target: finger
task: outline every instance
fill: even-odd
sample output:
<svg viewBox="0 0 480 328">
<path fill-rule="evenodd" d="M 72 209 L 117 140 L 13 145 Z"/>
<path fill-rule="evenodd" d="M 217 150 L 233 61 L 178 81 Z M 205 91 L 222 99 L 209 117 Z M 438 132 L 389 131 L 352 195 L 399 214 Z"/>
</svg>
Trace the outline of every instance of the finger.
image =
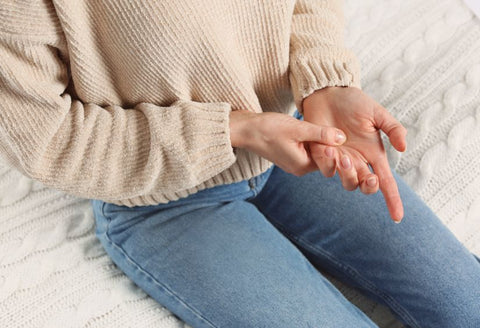
<svg viewBox="0 0 480 328">
<path fill-rule="evenodd" d="M 399 223 L 403 217 L 404 213 L 403 205 L 401 200 L 396 181 L 393 176 L 386 157 L 383 158 L 371 164 L 374 171 L 378 177 L 379 181 L 379 187 L 381 191 L 384 196 L 389 212 L 392 218 L 395 222 Z"/>
<path fill-rule="evenodd" d="M 337 152 L 335 148 L 330 146 L 326 146 L 322 144 L 314 142 L 310 142 L 309 145 L 310 153 L 312 157 L 318 168 L 325 177 L 334 177 L 336 170 L 336 163 L 335 158 Z"/>
<path fill-rule="evenodd" d="M 340 178 L 342 182 L 342 186 L 347 190 L 351 191 L 355 190 L 358 186 L 358 179 L 356 170 L 350 157 L 346 154 L 341 154 L 338 151 L 337 162 L 337 168 Z"/>
<path fill-rule="evenodd" d="M 358 177 L 360 190 L 365 194 L 372 194 L 377 192 L 379 187 L 378 178 L 375 174 L 371 172 L 369 168 L 367 163 L 361 162 L 356 168 Z"/>
<path fill-rule="evenodd" d="M 406 150 L 406 137 L 407 131 L 405 127 L 398 121 L 382 106 L 378 105 L 376 109 L 374 118 L 376 126 L 387 134 L 391 143 L 395 149 L 402 152 Z"/>
<path fill-rule="evenodd" d="M 328 145 L 339 145 L 343 144 L 346 140 L 346 135 L 342 130 L 332 127 L 321 126 L 305 121 L 298 121 L 297 141 L 304 142 L 308 141 L 312 141 Z"/>
<path fill-rule="evenodd" d="M 295 175 L 300 176 L 316 171 L 318 171 L 318 167 L 316 163 L 312 157 L 308 142 L 305 143 L 298 143 L 299 151 L 295 151 L 290 157 L 294 160 L 290 162 L 290 165 L 295 162 L 294 166 L 295 168 L 293 170 Z"/>
</svg>

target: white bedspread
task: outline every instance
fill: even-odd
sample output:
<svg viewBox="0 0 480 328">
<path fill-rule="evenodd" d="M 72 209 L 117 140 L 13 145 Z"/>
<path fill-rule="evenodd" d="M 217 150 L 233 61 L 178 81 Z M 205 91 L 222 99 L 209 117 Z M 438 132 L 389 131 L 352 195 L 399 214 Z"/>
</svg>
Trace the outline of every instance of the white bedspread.
<svg viewBox="0 0 480 328">
<path fill-rule="evenodd" d="M 441 219 L 471 251 L 480 255 L 480 21 L 461 0 L 346 0 L 347 41 L 359 56 L 363 68 L 362 81 L 365 91 L 387 107 L 409 129 L 407 153 L 401 155 L 388 148 L 391 164 L 419 194 Z M 89 201 L 64 194 L 24 177 L 0 161 L 0 327 L 115 327 L 160 328 L 187 327 L 184 323 L 133 285 L 111 262 L 94 236 L 94 220 Z M 353 290 L 333 280 L 350 300 L 359 306 L 382 327 L 401 327 L 385 307 L 375 304 Z"/>
<path fill-rule="evenodd" d="M 472 10 L 479 18 L 480 16 L 480 1 L 478 0 L 464 0 L 465 2 Z"/>
</svg>

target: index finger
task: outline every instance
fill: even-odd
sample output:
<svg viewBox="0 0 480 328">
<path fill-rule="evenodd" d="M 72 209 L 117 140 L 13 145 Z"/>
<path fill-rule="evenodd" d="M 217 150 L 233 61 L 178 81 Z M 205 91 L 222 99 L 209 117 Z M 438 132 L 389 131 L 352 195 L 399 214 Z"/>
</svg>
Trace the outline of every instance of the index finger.
<svg viewBox="0 0 480 328">
<path fill-rule="evenodd" d="M 386 156 L 384 156 L 372 164 L 372 168 L 379 179 L 379 187 L 385 199 L 387 207 L 392 218 L 398 224 L 402 219 L 404 215 L 404 211 L 402 202 L 400 196 L 395 178 L 393 176 L 389 165 Z"/>
</svg>

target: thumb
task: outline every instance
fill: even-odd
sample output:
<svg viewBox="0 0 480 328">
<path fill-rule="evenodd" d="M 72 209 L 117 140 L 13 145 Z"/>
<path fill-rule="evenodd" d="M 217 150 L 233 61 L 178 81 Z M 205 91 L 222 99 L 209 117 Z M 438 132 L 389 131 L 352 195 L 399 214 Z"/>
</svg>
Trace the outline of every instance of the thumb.
<svg viewBox="0 0 480 328">
<path fill-rule="evenodd" d="M 305 121 L 298 121 L 298 129 L 297 140 L 301 142 L 312 141 L 320 143 L 327 145 L 337 146 L 342 144 L 346 141 L 346 137 L 345 133 L 341 130 L 333 127 L 321 126 Z"/>
<path fill-rule="evenodd" d="M 376 109 L 374 120 L 377 127 L 387 134 L 389 138 L 390 142 L 396 150 L 402 152 L 406 150 L 406 137 L 407 131 L 405 127 L 398 121 L 383 107 L 379 105 Z"/>
</svg>

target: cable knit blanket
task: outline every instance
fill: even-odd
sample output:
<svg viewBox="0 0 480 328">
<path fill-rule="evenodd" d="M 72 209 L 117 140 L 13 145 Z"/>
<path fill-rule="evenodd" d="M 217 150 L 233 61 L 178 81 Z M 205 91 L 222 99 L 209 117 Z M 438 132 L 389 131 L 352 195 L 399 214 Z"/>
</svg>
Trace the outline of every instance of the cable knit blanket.
<svg viewBox="0 0 480 328">
<path fill-rule="evenodd" d="M 461 0 L 347 0 L 345 8 L 347 19 L 347 42 L 356 52 L 362 63 L 362 83 L 365 91 L 389 109 L 409 130 L 407 152 L 401 155 L 388 146 L 390 163 L 418 193 L 442 220 L 471 251 L 480 255 L 480 21 Z M 0 161 L 0 327 L 116 327 L 160 328 L 187 327 L 183 322 L 136 287 L 113 265 L 94 236 L 94 218 L 89 201 L 71 196 L 44 186 L 21 175 Z M 382 327 L 401 327 L 386 308 L 375 303 L 330 277 L 346 296 Z"/>
</svg>

